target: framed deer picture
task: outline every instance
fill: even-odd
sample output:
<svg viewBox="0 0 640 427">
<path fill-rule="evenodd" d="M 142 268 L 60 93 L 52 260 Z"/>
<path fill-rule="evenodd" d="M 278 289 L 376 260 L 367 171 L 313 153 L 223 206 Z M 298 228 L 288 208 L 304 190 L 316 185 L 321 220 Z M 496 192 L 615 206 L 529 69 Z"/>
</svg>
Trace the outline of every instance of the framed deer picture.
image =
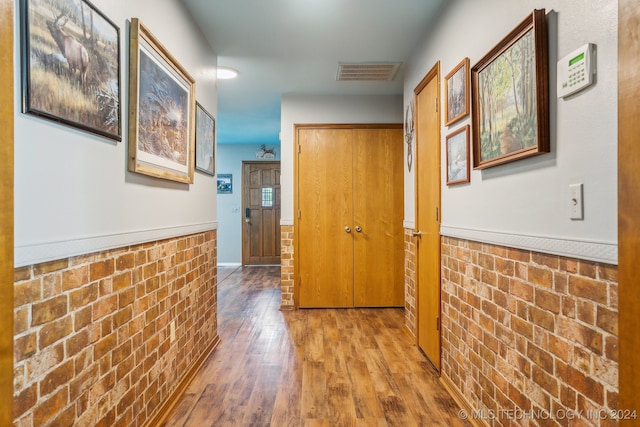
<svg viewBox="0 0 640 427">
<path fill-rule="evenodd" d="M 22 40 L 22 108 L 23 112 L 71 126 L 118 141 L 121 141 L 121 96 L 119 28 L 87 0 L 20 0 Z"/>
<path fill-rule="evenodd" d="M 194 176 L 195 134 L 195 80 L 186 70 L 137 18 L 132 18 L 130 28 L 129 93 L 129 171 L 184 183 L 192 183 Z"/>
</svg>

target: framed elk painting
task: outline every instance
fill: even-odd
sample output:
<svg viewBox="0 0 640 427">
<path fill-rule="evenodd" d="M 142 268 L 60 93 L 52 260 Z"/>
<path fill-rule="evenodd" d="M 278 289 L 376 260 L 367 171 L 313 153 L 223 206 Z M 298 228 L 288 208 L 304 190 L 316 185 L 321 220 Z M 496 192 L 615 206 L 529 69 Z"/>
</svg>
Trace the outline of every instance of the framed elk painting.
<svg viewBox="0 0 640 427">
<path fill-rule="evenodd" d="M 22 38 L 22 108 L 23 112 L 65 124 L 119 141 L 121 140 L 121 112 L 120 47 L 119 28 L 87 0 L 21 0 L 20 6 Z"/>
<path fill-rule="evenodd" d="M 192 183 L 194 176 L 195 132 L 195 81 L 185 69 L 137 18 L 132 18 L 130 28 L 129 99 L 129 171 L 185 183 Z"/>
<path fill-rule="evenodd" d="M 545 9 L 535 11 L 530 15 L 478 62 L 472 69 L 472 90 L 473 106 L 472 110 L 473 160 L 475 169 L 481 169 L 548 152 L 550 148 L 549 121 L 548 41 Z"/>
</svg>

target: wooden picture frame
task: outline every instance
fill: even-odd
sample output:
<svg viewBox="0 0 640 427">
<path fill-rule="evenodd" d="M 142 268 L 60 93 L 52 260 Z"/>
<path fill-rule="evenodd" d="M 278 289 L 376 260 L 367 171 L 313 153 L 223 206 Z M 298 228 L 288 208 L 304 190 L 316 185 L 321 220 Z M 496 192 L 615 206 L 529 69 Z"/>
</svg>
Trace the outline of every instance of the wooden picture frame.
<svg viewBox="0 0 640 427">
<path fill-rule="evenodd" d="M 470 161 L 469 157 L 470 149 L 470 126 L 466 125 L 446 136 L 446 163 L 447 167 L 446 174 L 446 184 L 450 185 L 470 182 Z"/>
<path fill-rule="evenodd" d="M 232 174 L 217 174 L 217 194 L 232 194 L 233 188 L 232 178 Z"/>
<path fill-rule="evenodd" d="M 549 152 L 550 148 L 549 122 L 548 41 L 545 9 L 536 10 L 501 41 L 472 68 L 472 92 L 473 160 L 475 169 L 482 169 Z"/>
<path fill-rule="evenodd" d="M 470 103 L 469 99 L 470 91 L 470 63 L 469 58 L 465 57 L 445 78 L 445 125 L 450 125 L 461 119 L 469 114 L 469 109 Z"/>
<path fill-rule="evenodd" d="M 88 0 L 20 0 L 21 34 L 22 112 L 33 115 L 118 141 L 122 141 L 121 122 L 120 29 Z"/>
<path fill-rule="evenodd" d="M 195 134 L 195 80 L 137 18 L 132 18 L 130 28 L 129 137 L 129 171 L 184 183 L 192 183 L 194 174 Z"/>
<path fill-rule="evenodd" d="M 195 152 L 195 169 L 210 175 L 215 175 L 215 119 L 200 103 L 196 102 L 196 122 L 195 143 L 196 147 Z"/>
</svg>

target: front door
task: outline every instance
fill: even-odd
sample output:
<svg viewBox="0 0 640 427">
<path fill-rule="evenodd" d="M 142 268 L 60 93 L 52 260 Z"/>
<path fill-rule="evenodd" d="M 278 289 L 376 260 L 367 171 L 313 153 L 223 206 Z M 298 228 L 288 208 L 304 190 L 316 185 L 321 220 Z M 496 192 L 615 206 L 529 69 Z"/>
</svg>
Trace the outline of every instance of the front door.
<svg viewBox="0 0 640 427">
<path fill-rule="evenodd" d="M 243 221 L 242 225 L 243 233 L 243 265 L 280 264 L 280 162 L 243 162 L 243 172 L 242 176 L 243 182 Z"/>
<path fill-rule="evenodd" d="M 438 107 L 439 103 L 438 92 L 439 68 L 437 64 L 427 75 L 415 90 L 416 100 L 416 216 L 418 264 L 417 269 L 418 287 L 418 345 L 438 370 L 440 368 L 440 211 L 440 140 Z"/>
</svg>

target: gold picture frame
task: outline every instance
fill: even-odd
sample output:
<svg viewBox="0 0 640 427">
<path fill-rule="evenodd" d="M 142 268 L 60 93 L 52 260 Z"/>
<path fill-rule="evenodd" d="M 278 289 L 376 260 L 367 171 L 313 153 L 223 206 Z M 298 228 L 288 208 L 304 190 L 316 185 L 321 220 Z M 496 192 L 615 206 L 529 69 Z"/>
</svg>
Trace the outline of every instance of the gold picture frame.
<svg viewBox="0 0 640 427">
<path fill-rule="evenodd" d="M 129 102 L 129 159 L 128 166 L 130 171 L 155 177 L 185 183 L 193 183 L 194 173 L 195 139 L 195 81 L 185 69 L 137 18 L 132 18 L 130 27 Z"/>
</svg>

